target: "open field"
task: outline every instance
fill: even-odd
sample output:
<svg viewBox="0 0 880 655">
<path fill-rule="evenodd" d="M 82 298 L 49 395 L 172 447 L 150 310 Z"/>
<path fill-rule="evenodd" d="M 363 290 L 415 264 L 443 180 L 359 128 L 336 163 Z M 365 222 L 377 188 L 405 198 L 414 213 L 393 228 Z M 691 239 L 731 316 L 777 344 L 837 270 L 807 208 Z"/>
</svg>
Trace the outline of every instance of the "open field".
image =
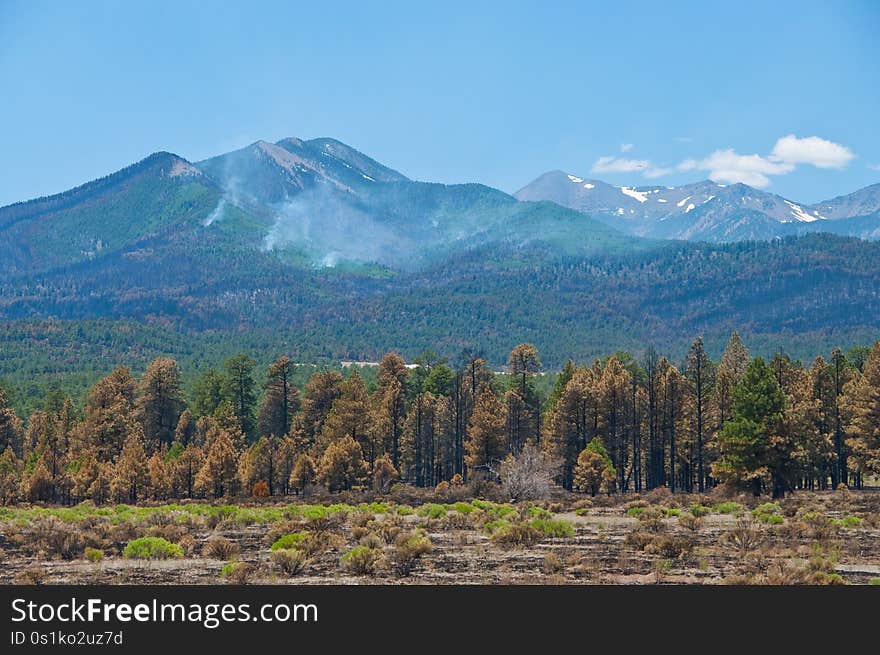
<svg viewBox="0 0 880 655">
<path fill-rule="evenodd" d="M 203 503 L 170 504 L 145 507 L 80 505 L 66 508 L 22 506 L 0 508 L 0 583 L 140 584 L 207 583 L 386 584 L 853 584 L 880 583 L 880 491 L 799 492 L 774 505 L 744 496 L 731 500 L 708 496 L 674 495 L 659 491 L 640 496 L 590 498 L 571 495 L 537 503 L 499 503 L 448 497 L 425 503 L 384 500 L 358 503 L 354 496 L 344 496 L 345 503 L 212 505 Z"/>
</svg>

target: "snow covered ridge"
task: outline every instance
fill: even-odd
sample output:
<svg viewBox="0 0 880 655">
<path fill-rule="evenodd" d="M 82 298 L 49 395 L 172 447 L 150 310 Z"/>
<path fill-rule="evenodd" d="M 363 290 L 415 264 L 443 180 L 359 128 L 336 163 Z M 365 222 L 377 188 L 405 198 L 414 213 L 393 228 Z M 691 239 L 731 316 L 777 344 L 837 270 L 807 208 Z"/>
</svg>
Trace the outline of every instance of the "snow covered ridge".
<svg viewBox="0 0 880 655">
<path fill-rule="evenodd" d="M 569 174 L 567 176 L 570 181 L 574 183 L 580 183 L 584 181 L 583 179 Z"/>
</svg>

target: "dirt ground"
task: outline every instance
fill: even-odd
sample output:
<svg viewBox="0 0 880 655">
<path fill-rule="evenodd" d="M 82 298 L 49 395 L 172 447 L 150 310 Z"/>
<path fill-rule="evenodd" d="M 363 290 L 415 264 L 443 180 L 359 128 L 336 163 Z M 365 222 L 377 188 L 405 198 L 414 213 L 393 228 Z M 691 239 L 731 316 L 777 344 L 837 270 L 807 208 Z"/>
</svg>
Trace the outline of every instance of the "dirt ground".
<svg viewBox="0 0 880 655">
<path fill-rule="evenodd" d="M 472 503 L 417 505 L 384 504 L 299 510 L 295 504 L 260 505 L 257 515 L 209 514 L 211 508 L 190 514 L 179 505 L 97 514 L 81 508 L 72 517 L 49 509 L 28 507 L 0 509 L 0 584 L 248 584 L 825 584 L 880 584 L 880 491 L 797 492 L 776 505 L 746 497 L 723 502 L 711 497 L 655 495 L 587 499 L 577 496 L 536 503 Z M 179 546 L 184 556 L 165 559 L 140 559 L 124 555 L 126 543 L 143 536 L 161 537 Z M 271 546 L 286 534 L 304 534 L 297 548 L 298 570 L 285 570 Z M 354 548 L 366 561 L 359 567 L 350 553 Z"/>
</svg>

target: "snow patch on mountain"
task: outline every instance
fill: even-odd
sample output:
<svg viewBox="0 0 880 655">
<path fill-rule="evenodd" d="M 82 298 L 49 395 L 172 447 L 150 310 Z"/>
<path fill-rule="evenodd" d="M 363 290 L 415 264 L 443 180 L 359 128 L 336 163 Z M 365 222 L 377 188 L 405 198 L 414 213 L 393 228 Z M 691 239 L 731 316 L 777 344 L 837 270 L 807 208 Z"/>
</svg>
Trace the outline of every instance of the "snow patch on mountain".
<svg viewBox="0 0 880 655">
<path fill-rule="evenodd" d="M 583 179 L 569 174 L 567 176 L 570 181 L 574 183 L 579 183 L 583 182 Z"/>
<path fill-rule="evenodd" d="M 633 186 L 633 188 L 627 187 L 620 187 L 621 192 L 626 195 L 633 198 L 639 202 L 643 203 L 647 201 L 647 193 L 637 191 Z"/>
<path fill-rule="evenodd" d="M 692 196 L 688 196 L 677 203 L 676 202 L 677 207 L 684 207 L 686 203 L 690 200 Z"/>
<path fill-rule="evenodd" d="M 794 216 L 796 220 L 804 222 L 812 222 L 818 220 L 816 216 L 813 216 L 804 211 L 800 206 L 792 202 L 785 200 L 784 202 L 791 207 L 791 214 Z"/>
</svg>

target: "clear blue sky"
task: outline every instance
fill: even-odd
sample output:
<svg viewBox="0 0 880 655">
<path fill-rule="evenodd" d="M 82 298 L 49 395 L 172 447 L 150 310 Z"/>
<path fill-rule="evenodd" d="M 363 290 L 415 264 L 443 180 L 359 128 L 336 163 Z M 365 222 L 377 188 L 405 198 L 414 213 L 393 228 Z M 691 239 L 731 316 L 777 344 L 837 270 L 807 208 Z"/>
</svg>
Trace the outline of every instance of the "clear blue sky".
<svg viewBox="0 0 880 655">
<path fill-rule="evenodd" d="M 880 1 L 823 2 L 435 2 L 55 2 L 0 0 L 0 205 L 59 191 L 115 170 L 158 150 L 168 150 L 194 161 L 266 138 L 334 136 L 416 179 L 449 182 L 478 181 L 512 192 L 543 172 L 556 168 L 622 185 L 675 184 L 714 176 L 719 179 L 742 176 L 794 200 L 813 202 L 880 181 Z M 789 134 L 796 137 L 779 150 L 776 142 Z"/>
</svg>

